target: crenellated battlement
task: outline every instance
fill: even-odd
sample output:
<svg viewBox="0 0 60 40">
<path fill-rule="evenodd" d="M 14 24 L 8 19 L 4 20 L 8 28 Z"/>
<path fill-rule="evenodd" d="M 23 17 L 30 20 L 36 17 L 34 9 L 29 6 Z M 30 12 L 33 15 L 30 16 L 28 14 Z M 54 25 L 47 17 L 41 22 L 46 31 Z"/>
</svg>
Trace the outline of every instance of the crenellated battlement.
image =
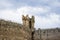
<svg viewBox="0 0 60 40">
<path fill-rule="evenodd" d="M 30 28 L 34 28 L 35 19 L 33 15 L 31 18 L 27 15 L 26 16 L 22 15 L 23 26 L 25 26 Z"/>
<path fill-rule="evenodd" d="M 35 17 L 33 16 L 30 18 L 27 14 L 26 16 L 22 15 L 22 19 L 23 25 L 18 23 L 13 22 L 4 20 L 0 20 L 0 40 L 60 40 L 60 28 L 55 28 L 57 29 L 53 28 L 55 29 L 41 29 L 39 28 L 38 30 L 34 29 Z"/>
</svg>

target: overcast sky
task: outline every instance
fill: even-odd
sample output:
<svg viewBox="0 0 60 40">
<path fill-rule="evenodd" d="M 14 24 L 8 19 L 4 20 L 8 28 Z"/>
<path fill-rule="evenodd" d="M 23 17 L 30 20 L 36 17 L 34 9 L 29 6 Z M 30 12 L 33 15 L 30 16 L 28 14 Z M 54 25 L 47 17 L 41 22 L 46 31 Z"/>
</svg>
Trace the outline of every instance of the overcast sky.
<svg viewBox="0 0 60 40">
<path fill-rule="evenodd" d="M 18 23 L 22 23 L 22 18 L 21 20 L 22 13 L 24 15 L 28 14 L 29 16 L 34 15 L 35 17 L 35 28 L 45 28 L 43 29 L 48 28 L 53 28 L 60 27 L 60 0 L 0 0 L 0 19 L 10 20 Z"/>
</svg>

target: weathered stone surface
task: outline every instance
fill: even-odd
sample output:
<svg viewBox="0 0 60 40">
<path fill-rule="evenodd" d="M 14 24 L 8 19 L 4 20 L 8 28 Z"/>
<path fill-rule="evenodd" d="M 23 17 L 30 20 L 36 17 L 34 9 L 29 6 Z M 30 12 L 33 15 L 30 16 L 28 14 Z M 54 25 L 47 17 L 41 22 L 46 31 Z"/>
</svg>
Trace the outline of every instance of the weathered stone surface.
<svg viewBox="0 0 60 40">
<path fill-rule="evenodd" d="M 34 36 L 34 40 L 60 40 L 59 36 L 60 38 L 60 28 L 56 29 L 56 28 L 52 29 L 39 29 L 35 31 Z"/>
<path fill-rule="evenodd" d="M 32 24 L 34 22 L 31 22 L 32 19 L 28 17 L 28 14 L 25 18 L 25 16 L 22 16 L 23 25 L 21 24 L 15 23 L 10 21 L 0 20 L 0 40 L 32 40 L 32 29 L 34 30 L 33 26 L 32 28 Z M 34 27 L 34 23 L 33 25 Z M 33 20 L 34 20 L 34 19 L 33 18 Z"/>
<path fill-rule="evenodd" d="M 1 20 L 0 21 L 0 40 L 60 40 L 60 29 L 59 28 L 53 29 L 47 29 L 43 30 L 41 29 L 35 30 L 34 27 L 35 19 L 34 21 L 34 16 L 31 17 L 33 18 L 29 18 L 28 15 L 26 16 L 23 15 L 22 18 L 23 24 L 21 24 L 9 21 Z"/>
<path fill-rule="evenodd" d="M 7 21 L 1 20 L 0 21 L 0 40 L 31 40 L 31 33 L 30 29 L 26 27 L 27 28 L 24 27 L 20 24 L 15 23 Z"/>
</svg>

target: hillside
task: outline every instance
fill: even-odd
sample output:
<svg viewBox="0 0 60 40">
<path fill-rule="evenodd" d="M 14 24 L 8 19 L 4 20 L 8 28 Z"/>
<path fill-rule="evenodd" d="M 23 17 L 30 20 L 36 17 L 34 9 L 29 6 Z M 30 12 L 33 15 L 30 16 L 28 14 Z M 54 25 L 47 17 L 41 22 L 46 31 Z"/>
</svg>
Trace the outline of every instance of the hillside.
<svg viewBox="0 0 60 40">
<path fill-rule="evenodd" d="M 31 38 L 30 33 L 30 29 L 23 27 L 22 24 L 15 23 L 10 21 L 0 20 L 0 40 L 30 40 Z M 28 36 L 29 36 L 29 37 L 28 38 Z"/>
<path fill-rule="evenodd" d="M 32 33 L 31 29 L 28 25 L 28 27 L 26 27 L 21 24 L 9 21 L 1 20 L 0 18 L 0 40 L 60 40 L 60 28 L 48 29 L 42 29 L 34 30 L 34 33 Z M 32 36 L 32 34 L 33 34 L 33 35 Z"/>
</svg>

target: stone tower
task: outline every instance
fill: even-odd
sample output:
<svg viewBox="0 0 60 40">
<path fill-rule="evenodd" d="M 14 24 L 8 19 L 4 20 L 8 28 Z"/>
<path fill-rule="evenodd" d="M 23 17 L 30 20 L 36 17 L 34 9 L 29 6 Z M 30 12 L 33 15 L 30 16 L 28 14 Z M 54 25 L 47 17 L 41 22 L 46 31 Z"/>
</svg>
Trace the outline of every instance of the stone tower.
<svg viewBox="0 0 60 40">
<path fill-rule="evenodd" d="M 35 19 L 34 16 L 32 16 L 31 21 L 31 27 L 34 28 Z"/>
<path fill-rule="evenodd" d="M 23 14 L 22 16 L 23 26 L 29 27 L 30 29 L 34 28 L 35 19 L 33 15 L 30 19 L 28 15 L 24 16 Z"/>
</svg>

